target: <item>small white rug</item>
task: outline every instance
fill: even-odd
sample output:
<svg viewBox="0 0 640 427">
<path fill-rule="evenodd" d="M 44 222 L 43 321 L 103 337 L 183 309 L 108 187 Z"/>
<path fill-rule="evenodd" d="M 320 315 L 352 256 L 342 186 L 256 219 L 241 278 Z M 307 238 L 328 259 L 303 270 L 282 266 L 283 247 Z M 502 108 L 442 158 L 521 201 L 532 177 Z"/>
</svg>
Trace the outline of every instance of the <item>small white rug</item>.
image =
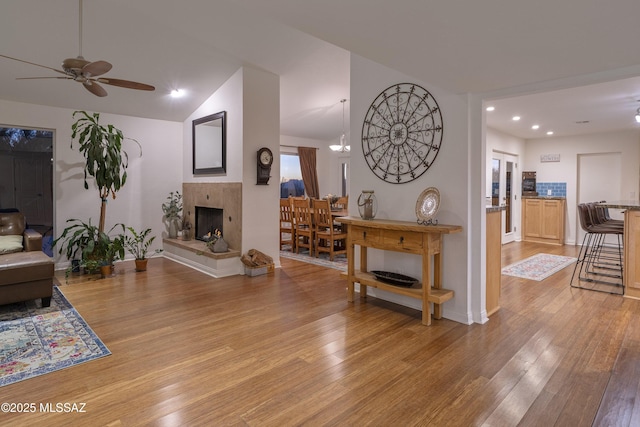
<svg viewBox="0 0 640 427">
<path fill-rule="evenodd" d="M 576 262 L 577 258 L 548 254 L 537 254 L 530 257 L 510 265 L 502 268 L 502 274 L 532 280 L 541 281 L 572 264 Z"/>
</svg>

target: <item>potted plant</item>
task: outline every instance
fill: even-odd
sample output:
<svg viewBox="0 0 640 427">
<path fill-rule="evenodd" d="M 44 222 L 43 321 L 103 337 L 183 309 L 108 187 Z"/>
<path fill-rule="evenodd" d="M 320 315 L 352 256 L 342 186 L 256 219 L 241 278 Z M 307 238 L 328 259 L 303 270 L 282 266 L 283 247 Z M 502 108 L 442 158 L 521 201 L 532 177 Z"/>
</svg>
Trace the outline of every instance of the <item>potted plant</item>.
<svg viewBox="0 0 640 427">
<path fill-rule="evenodd" d="M 58 254 L 62 254 L 64 250 L 67 259 L 73 263 L 74 260 L 81 261 L 87 259 L 94 251 L 98 240 L 99 232 L 98 227 L 91 224 L 91 219 L 86 223 L 78 219 L 70 219 L 65 222 L 72 224 L 65 228 L 60 236 L 52 242 L 52 246 L 59 246 Z"/>
<path fill-rule="evenodd" d="M 170 194 L 167 198 L 167 202 L 163 203 L 162 206 L 164 217 L 168 222 L 169 228 L 169 238 L 176 238 L 178 230 L 178 222 L 181 216 L 181 212 L 183 207 L 182 200 L 182 196 L 178 191 L 170 192 Z"/>
<path fill-rule="evenodd" d="M 103 277 L 109 276 L 113 273 L 114 261 L 117 259 L 124 259 L 124 254 L 125 248 L 123 235 L 119 235 L 112 238 L 107 233 L 99 232 L 98 239 L 94 253 L 92 254 L 94 259 L 98 260 Z M 115 226 L 110 231 L 117 227 Z"/>
<path fill-rule="evenodd" d="M 123 230 L 124 246 L 135 258 L 136 271 L 146 271 L 148 259 L 147 256 L 148 251 L 156 236 L 149 236 L 152 230 L 148 228 L 137 233 L 132 227 L 126 227 L 123 225 Z M 160 253 L 162 249 L 157 249 L 154 253 Z M 127 230 L 131 235 L 124 234 Z"/>
<path fill-rule="evenodd" d="M 73 140 L 77 139 L 79 150 L 85 158 L 84 179 L 85 190 L 89 188 L 87 181 L 88 176 L 94 177 L 101 201 L 101 209 L 98 230 L 104 232 L 107 199 L 110 194 L 115 200 L 116 194 L 125 183 L 127 178 L 128 156 L 122 147 L 122 143 L 125 138 L 121 130 L 117 129 L 112 125 L 100 125 L 99 120 L 99 114 L 95 112 L 91 115 L 84 111 L 75 111 L 72 117 L 80 116 L 72 126 L 72 141 L 71 145 L 73 149 Z M 141 145 L 135 140 L 130 138 L 126 138 L 135 142 L 140 148 L 140 155 L 142 155 Z"/>
<path fill-rule="evenodd" d="M 51 245 L 55 246 L 59 244 L 58 254 L 62 254 L 64 252 L 69 260 L 78 260 L 77 256 L 80 255 L 79 266 L 83 267 L 86 272 L 96 271 L 98 266 L 107 265 L 111 266 L 116 258 L 124 258 L 124 249 L 122 236 L 118 236 L 111 238 L 108 233 L 101 232 L 96 226 L 92 225 L 90 220 L 86 223 L 78 219 L 69 219 L 66 223 L 71 223 Z M 70 269 L 75 268 L 73 261 Z M 116 226 L 113 226 L 109 232 L 113 231 Z"/>
</svg>

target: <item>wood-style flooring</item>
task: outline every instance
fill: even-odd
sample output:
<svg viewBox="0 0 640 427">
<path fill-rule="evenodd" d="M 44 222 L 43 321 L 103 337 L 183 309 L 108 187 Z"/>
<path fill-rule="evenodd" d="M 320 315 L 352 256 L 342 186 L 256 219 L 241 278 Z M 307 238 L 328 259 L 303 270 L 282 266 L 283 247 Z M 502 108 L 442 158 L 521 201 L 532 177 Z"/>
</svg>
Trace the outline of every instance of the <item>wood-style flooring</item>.
<svg viewBox="0 0 640 427">
<path fill-rule="evenodd" d="M 569 287 L 573 265 L 540 282 L 502 276 L 501 309 L 485 324 L 465 325 L 444 319 L 424 327 L 417 311 L 372 298 L 347 304 L 344 282 L 337 271 L 282 258 L 282 268 L 267 276 L 215 279 L 164 258 L 150 259 L 148 272 L 136 273 L 131 262 L 118 264 L 116 277 L 86 282 L 61 283 L 61 290 L 111 351 L 111 356 L 0 388 L 0 402 L 31 403 L 86 403 L 85 413 L 0 413 L 0 425 L 81 426 L 284 426 L 301 425 L 378 426 L 591 426 L 640 426 L 640 301 Z M 578 247 L 512 243 L 503 248 L 503 266 L 539 252 L 576 256 Z"/>
</svg>

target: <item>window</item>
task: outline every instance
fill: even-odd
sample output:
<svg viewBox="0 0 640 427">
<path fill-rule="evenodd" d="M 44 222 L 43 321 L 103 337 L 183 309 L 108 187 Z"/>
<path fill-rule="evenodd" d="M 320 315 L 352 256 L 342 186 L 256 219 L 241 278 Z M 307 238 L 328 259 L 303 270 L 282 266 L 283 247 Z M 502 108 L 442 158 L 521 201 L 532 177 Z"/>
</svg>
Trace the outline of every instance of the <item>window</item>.
<svg viewBox="0 0 640 427">
<path fill-rule="evenodd" d="M 281 167 L 280 196 L 282 198 L 286 198 L 290 196 L 296 197 L 303 196 L 305 192 L 300 167 L 299 158 L 297 154 L 280 154 Z"/>
</svg>

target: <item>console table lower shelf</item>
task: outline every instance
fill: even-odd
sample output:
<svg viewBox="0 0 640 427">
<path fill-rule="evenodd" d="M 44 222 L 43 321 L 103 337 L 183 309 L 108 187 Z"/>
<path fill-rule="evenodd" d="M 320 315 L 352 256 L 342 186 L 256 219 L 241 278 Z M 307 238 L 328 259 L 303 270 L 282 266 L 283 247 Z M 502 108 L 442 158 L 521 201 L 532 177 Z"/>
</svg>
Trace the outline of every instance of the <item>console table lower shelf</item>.
<svg viewBox="0 0 640 427">
<path fill-rule="evenodd" d="M 423 292 L 422 285 L 419 283 L 411 287 L 403 287 L 393 285 L 377 280 L 373 274 L 365 272 L 357 271 L 351 280 L 361 285 L 361 297 L 365 299 L 367 292 L 365 287 L 372 287 L 421 300 L 423 299 Z M 434 304 L 434 318 L 439 319 L 442 317 L 442 310 L 440 305 L 454 297 L 454 291 L 446 289 L 439 289 L 432 286 L 428 296 L 428 301 Z M 350 280 L 348 273 L 344 272 L 340 274 L 345 279 Z"/>
</svg>

